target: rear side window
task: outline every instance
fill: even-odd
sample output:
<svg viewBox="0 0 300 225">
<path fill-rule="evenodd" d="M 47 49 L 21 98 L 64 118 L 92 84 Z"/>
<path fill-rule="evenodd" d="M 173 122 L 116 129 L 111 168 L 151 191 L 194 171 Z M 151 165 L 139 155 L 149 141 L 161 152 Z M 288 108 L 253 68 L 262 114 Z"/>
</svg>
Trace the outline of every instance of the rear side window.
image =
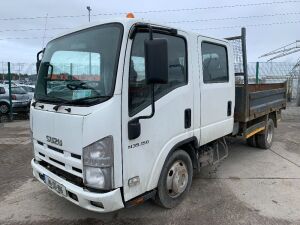
<svg viewBox="0 0 300 225">
<path fill-rule="evenodd" d="M 206 42 L 202 42 L 202 52 L 203 74 L 203 79 L 204 83 L 218 83 L 227 82 L 229 81 L 228 66 L 228 62 L 227 51 L 226 47 L 221 45 Z"/>
</svg>

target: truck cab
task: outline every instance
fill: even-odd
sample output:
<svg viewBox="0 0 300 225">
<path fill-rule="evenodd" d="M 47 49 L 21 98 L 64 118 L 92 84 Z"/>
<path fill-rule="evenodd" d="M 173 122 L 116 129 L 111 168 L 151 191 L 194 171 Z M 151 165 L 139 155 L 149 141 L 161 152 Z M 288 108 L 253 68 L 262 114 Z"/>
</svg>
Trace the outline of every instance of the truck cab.
<svg viewBox="0 0 300 225">
<path fill-rule="evenodd" d="M 30 122 L 32 132 L 34 157 L 31 163 L 35 177 L 59 195 L 84 208 L 98 212 L 109 212 L 141 203 L 147 199 L 152 198 L 165 208 L 172 208 L 181 202 L 190 189 L 193 172 L 205 164 L 204 157 L 212 158 L 211 147 L 219 144 L 225 148 L 223 137 L 232 133 L 234 124 L 235 90 L 235 80 L 232 48 L 227 40 L 214 39 L 178 29 L 137 19 L 117 19 L 90 24 L 60 36 L 50 41 L 42 52 L 42 59 L 38 61 L 38 78 L 34 98 L 31 105 Z"/>
</svg>

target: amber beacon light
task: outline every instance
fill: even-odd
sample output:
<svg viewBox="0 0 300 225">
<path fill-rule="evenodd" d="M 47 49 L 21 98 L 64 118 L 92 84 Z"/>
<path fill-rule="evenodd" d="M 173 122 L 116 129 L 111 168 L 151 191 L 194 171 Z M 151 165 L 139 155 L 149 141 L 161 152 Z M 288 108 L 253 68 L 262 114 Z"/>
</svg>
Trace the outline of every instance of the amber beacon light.
<svg viewBox="0 0 300 225">
<path fill-rule="evenodd" d="M 126 18 L 135 18 L 134 14 L 130 12 L 131 13 L 127 13 Z"/>
</svg>

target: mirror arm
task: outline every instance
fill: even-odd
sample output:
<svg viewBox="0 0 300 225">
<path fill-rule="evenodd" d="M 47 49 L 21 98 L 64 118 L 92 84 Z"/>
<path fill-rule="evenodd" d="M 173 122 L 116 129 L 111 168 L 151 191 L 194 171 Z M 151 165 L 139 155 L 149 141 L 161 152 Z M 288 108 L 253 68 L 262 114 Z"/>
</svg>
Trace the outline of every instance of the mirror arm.
<svg viewBox="0 0 300 225">
<path fill-rule="evenodd" d="M 52 79 L 52 77 L 54 69 L 53 65 L 49 63 L 49 67 L 51 68 L 51 72 L 50 79 Z"/>
<path fill-rule="evenodd" d="M 37 53 L 37 62 L 41 60 L 39 58 L 40 54 L 44 53 L 45 49 L 44 47 L 42 50 Z"/>
<path fill-rule="evenodd" d="M 45 48 L 42 48 L 44 49 L 38 52 L 36 58 L 37 56 L 36 67 L 36 72 L 38 73 L 41 62 L 40 56 L 43 52 L 44 54 Z"/>
<path fill-rule="evenodd" d="M 151 25 L 149 23 L 149 39 L 152 40 L 153 40 L 153 30 Z"/>
<path fill-rule="evenodd" d="M 145 119 L 149 119 L 153 117 L 155 113 L 155 103 L 154 84 L 151 84 L 151 114 L 147 116 L 141 116 L 133 119 L 132 121 L 134 121 L 138 123 L 140 121 L 138 120 Z M 149 39 L 152 40 L 153 40 L 153 30 L 151 25 L 149 23 L 148 29 L 149 27 Z"/>
<path fill-rule="evenodd" d="M 149 119 L 153 117 L 155 113 L 155 107 L 154 84 L 152 84 L 151 91 L 151 97 L 152 95 L 151 104 L 151 114 L 147 116 L 141 116 L 133 119 L 128 122 L 128 136 L 129 140 L 131 140 L 135 139 L 139 137 L 141 132 L 141 129 L 139 121 L 141 119 Z"/>
<path fill-rule="evenodd" d="M 153 117 L 155 113 L 155 103 L 154 88 L 154 84 L 151 84 L 151 114 L 147 116 L 142 116 L 132 119 L 135 120 L 139 121 L 141 119 L 149 119 Z"/>
</svg>

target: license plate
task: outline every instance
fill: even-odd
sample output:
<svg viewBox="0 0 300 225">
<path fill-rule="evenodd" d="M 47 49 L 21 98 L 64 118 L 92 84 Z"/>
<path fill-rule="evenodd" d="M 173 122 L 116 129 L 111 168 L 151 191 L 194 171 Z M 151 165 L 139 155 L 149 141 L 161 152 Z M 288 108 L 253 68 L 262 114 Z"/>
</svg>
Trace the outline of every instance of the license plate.
<svg viewBox="0 0 300 225">
<path fill-rule="evenodd" d="M 49 187 L 60 195 L 66 196 L 66 188 L 61 184 L 57 182 L 51 178 L 45 175 L 45 182 L 48 186 Z"/>
</svg>

